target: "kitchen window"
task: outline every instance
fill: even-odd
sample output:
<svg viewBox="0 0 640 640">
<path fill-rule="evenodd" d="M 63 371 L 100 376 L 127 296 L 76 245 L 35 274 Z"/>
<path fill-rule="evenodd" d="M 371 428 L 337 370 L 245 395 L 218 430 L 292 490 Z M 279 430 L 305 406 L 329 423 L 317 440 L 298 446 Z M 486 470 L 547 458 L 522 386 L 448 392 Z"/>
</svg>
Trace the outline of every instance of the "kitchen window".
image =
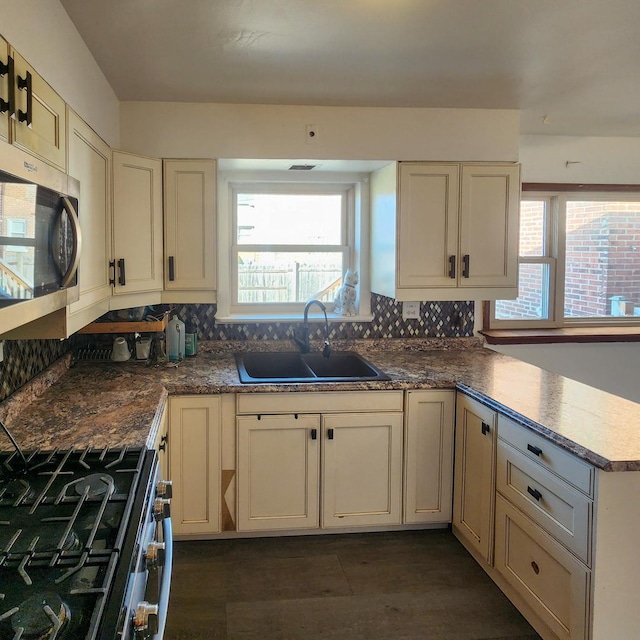
<svg viewBox="0 0 640 640">
<path fill-rule="evenodd" d="M 563 191 L 543 193 L 524 191 L 520 211 L 519 278 L 518 298 L 514 300 L 500 300 L 490 303 L 490 329 L 512 329 L 626 326 L 640 325 L 640 196 L 637 192 Z"/>
<path fill-rule="evenodd" d="M 224 322 L 263 320 L 300 320 L 307 300 L 318 299 L 325 304 L 331 316 L 333 303 L 346 269 L 360 270 L 366 257 L 363 248 L 363 209 L 367 204 L 362 181 L 327 181 L 323 180 L 303 181 L 299 178 L 290 182 L 271 180 L 262 181 L 230 179 L 228 183 L 228 222 L 226 258 L 220 245 L 221 260 L 228 261 L 227 277 L 222 285 L 227 290 L 219 292 L 217 321 Z M 360 283 L 358 301 L 365 300 L 368 308 L 361 310 L 368 314 L 369 294 L 364 294 Z M 358 312 L 358 320 L 362 319 L 362 313 Z"/>
</svg>

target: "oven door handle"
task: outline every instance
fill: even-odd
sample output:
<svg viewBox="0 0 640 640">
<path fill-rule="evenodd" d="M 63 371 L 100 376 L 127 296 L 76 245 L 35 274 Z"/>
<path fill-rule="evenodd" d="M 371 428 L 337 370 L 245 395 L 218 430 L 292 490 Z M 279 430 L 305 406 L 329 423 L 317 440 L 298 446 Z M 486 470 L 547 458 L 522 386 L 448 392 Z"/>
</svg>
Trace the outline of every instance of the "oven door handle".
<svg viewBox="0 0 640 640">
<path fill-rule="evenodd" d="M 162 524 L 163 540 L 165 544 L 165 560 L 162 569 L 159 592 L 158 607 L 158 631 L 154 636 L 154 640 L 163 640 L 169 604 L 170 588 L 173 559 L 173 539 L 171 518 L 167 517 L 162 520 Z"/>
</svg>

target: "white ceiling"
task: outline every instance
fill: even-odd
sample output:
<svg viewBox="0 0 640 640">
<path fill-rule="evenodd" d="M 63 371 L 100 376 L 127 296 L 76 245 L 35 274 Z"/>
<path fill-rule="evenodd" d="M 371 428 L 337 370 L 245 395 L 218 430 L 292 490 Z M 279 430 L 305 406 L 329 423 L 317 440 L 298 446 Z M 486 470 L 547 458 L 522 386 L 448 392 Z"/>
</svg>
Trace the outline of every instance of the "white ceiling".
<svg viewBox="0 0 640 640">
<path fill-rule="evenodd" d="M 640 136 L 640 0 L 61 0 L 120 100 L 404 107 L 511 108 L 521 110 L 521 132 L 557 135 Z"/>
</svg>

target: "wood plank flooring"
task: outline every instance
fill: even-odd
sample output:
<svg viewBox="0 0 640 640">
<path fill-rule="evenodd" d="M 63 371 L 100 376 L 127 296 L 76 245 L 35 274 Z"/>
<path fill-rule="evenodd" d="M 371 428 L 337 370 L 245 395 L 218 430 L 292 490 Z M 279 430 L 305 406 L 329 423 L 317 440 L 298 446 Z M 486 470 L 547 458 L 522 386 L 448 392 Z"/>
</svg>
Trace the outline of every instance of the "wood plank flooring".
<svg viewBox="0 0 640 640">
<path fill-rule="evenodd" d="M 452 535 L 449 530 L 357 534 L 183 542 L 175 542 L 173 582 L 165 640 L 540 640 L 538 636 Z"/>
</svg>

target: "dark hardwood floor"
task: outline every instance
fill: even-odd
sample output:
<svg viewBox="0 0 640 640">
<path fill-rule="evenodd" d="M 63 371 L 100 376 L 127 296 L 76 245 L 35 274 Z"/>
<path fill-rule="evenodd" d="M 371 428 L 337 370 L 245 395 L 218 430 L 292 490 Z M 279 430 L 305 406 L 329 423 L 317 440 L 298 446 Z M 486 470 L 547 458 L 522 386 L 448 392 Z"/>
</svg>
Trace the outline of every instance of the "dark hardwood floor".
<svg viewBox="0 0 640 640">
<path fill-rule="evenodd" d="M 457 541 L 449 531 L 437 530 L 210 541 L 176 542 L 172 588 L 165 640 L 535 640 L 540 638 Z"/>
</svg>

